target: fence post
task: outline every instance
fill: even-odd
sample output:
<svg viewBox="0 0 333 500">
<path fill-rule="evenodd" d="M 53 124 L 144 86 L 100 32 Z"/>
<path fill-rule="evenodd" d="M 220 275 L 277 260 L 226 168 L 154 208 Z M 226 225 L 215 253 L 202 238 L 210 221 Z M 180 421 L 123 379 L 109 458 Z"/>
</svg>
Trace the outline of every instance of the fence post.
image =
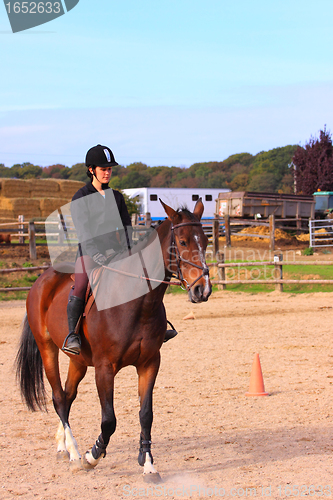
<svg viewBox="0 0 333 500">
<path fill-rule="evenodd" d="M 217 264 L 221 264 L 225 262 L 225 257 L 223 252 L 219 251 L 218 251 L 216 255 Z M 223 267 L 218 267 L 218 280 L 221 281 L 225 281 L 225 268 Z M 219 284 L 218 287 L 219 290 L 224 290 L 226 289 L 226 285 L 225 283 L 223 284 Z"/>
<path fill-rule="evenodd" d="M 231 236 L 230 221 L 230 217 L 227 213 L 225 216 L 225 231 L 226 243 L 226 247 L 231 247 Z"/>
<path fill-rule="evenodd" d="M 30 221 L 29 224 L 28 232 L 29 234 L 29 247 L 30 259 L 32 260 L 36 260 L 37 258 L 36 244 L 35 231 L 35 226 L 34 222 Z"/>
<path fill-rule="evenodd" d="M 311 217 L 309 220 L 309 247 L 313 247 L 314 245 L 313 238 L 313 234 L 314 232 Z"/>
<path fill-rule="evenodd" d="M 275 215 L 273 214 L 269 216 L 269 221 L 270 239 L 270 250 L 273 251 L 275 250 Z"/>
<path fill-rule="evenodd" d="M 275 271 L 274 269 L 275 278 L 278 279 L 283 279 L 283 271 L 282 267 L 283 255 L 284 254 L 280 253 L 275 255 L 274 254 Z M 276 286 L 276 290 L 278 290 L 281 292 L 283 292 L 283 283 L 277 283 Z"/>
<path fill-rule="evenodd" d="M 19 215 L 18 218 L 19 225 L 18 228 L 18 233 L 24 233 L 24 223 L 23 225 L 24 219 L 24 215 Z M 19 236 L 19 242 L 20 244 L 24 244 L 24 236 Z"/>
<path fill-rule="evenodd" d="M 59 218 L 58 229 L 59 233 L 58 234 L 58 243 L 59 245 L 63 245 L 64 243 L 64 236 L 65 238 L 64 231 L 64 220 L 63 215 L 58 209 L 58 220 Z"/>
<path fill-rule="evenodd" d="M 134 213 L 131 216 L 131 222 L 133 227 L 137 225 L 138 218 L 138 214 Z"/>
<path fill-rule="evenodd" d="M 152 219 L 151 221 L 151 216 L 150 212 L 147 212 L 146 214 L 146 218 L 145 223 L 146 227 L 151 227 Z"/>
<path fill-rule="evenodd" d="M 213 252 L 213 258 L 215 258 L 216 257 L 218 252 L 219 252 L 219 218 L 218 220 L 217 218 L 213 220 L 212 236 Z"/>
</svg>

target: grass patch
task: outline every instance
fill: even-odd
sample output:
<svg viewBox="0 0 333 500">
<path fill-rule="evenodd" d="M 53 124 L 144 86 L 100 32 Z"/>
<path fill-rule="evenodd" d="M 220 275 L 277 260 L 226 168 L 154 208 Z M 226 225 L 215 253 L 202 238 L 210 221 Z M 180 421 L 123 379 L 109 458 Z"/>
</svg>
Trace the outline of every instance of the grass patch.
<svg viewBox="0 0 333 500">
<path fill-rule="evenodd" d="M 23 287 L 31 287 L 37 279 L 38 279 L 39 275 L 28 273 L 12 273 L 0 276 L 0 288 L 5 288 L 9 290 L 12 288 Z M 27 298 L 28 291 L 9 291 L 7 292 L 0 292 L 0 301 L 19 300 L 23 300 Z M 12 267 L 21 267 L 16 264 Z M 25 267 L 31 267 L 30 265 Z"/>
</svg>

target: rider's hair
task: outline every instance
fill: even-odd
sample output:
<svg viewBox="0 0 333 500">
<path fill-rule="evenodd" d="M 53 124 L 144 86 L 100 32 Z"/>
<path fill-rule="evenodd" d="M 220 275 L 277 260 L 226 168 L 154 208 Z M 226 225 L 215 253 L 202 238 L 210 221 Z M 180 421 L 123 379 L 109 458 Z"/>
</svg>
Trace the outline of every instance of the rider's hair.
<svg viewBox="0 0 333 500">
<path fill-rule="evenodd" d="M 88 177 L 92 180 L 93 179 L 93 175 L 90 171 L 89 168 L 91 167 L 93 170 L 97 167 L 94 165 L 90 165 L 87 167 L 87 171 L 86 173 Z"/>
</svg>

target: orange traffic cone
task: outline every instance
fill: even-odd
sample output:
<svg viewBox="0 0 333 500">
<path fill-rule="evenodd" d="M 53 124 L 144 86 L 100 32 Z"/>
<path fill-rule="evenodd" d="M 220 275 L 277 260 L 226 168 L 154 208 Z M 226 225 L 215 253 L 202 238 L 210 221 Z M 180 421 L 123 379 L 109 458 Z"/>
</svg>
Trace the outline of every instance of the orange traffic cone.
<svg viewBox="0 0 333 500">
<path fill-rule="evenodd" d="M 189 312 L 188 314 L 181 319 L 186 320 L 193 319 L 194 321 L 195 317 L 193 311 Z"/>
<path fill-rule="evenodd" d="M 254 357 L 251 374 L 250 381 L 249 391 L 244 395 L 249 396 L 266 396 L 269 394 L 265 391 L 263 377 L 260 362 L 259 355 L 257 352 Z"/>
</svg>

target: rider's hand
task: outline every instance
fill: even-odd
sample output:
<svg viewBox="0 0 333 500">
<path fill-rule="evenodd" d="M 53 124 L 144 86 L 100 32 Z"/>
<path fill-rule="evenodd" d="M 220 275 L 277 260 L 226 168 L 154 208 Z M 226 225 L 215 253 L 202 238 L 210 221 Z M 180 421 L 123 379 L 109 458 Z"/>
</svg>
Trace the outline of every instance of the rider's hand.
<svg viewBox="0 0 333 500">
<path fill-rule="evenodd" d="M 94 261 L 96 263 L 101 266 L 107 261 L 107 259 L 104 255 L 100 253 L 95 253 L 92 258 Z"/>
</svg>

